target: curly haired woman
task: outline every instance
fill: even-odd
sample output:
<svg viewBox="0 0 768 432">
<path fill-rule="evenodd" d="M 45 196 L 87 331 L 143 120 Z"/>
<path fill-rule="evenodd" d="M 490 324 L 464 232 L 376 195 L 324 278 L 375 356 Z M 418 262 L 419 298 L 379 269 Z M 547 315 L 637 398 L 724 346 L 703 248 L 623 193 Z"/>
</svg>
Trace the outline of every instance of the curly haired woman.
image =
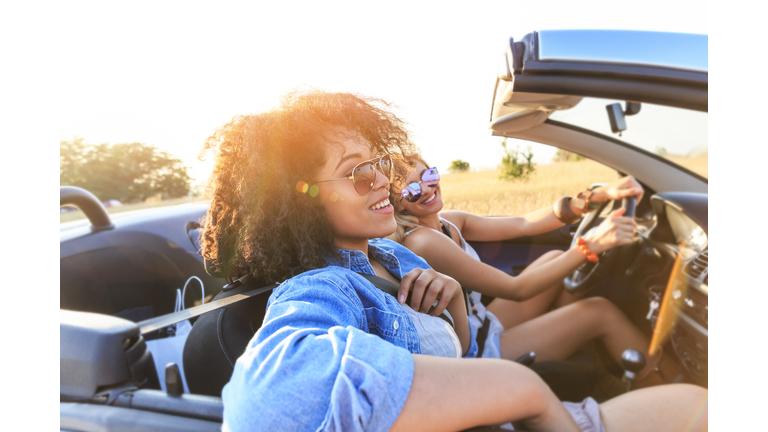
<svg viewBox="0 0 768 432">
<path fill-rule="evenodd" d="M 706 400 L 706 391 L 686 385 L 636 391 L 604 403 L 561 404 L 534 372 L 513 362 L 494 359 L 464 359 L 456 357 L 475 357 L 476 349 L 459 283 L 430 269 L 423 260 L 393 241 L 374 239 L 391 234 L 396 226 L 388 199 L 391 164 L 388 154 L 412 151 L 409 137 L 401 120 L 393 115 L 383 101 L 348 94 L 313 91 L 289 95 L 274 111 L 235 118 L 207 140 L 205 148 L 215 154 L 216 161 L 208 192 L 211 201 L 202 237 L 203 253 L 229 275 L 251 275 L 269 280 L 286 280 L 271 294 L 264 322 L 236 363 L 231 380 L 223 389 L 224 430 L 460 430 L 479 425 L 518 421 L 530 430 L 626 430 L 680 430 L 696 420 L 699 428 L 706 428 L 706 417 L 695 414 Z M 405 292 L 429 287 L 419 306 L 438 304 L 430 314 L 420 313 L 403 304 Z M 399 300 L 378 290 L 360 274 L 377 275 L 400 285 Z M 453 327 L 436 316 L 444 311 L 449 313 Z"/>
</svg>

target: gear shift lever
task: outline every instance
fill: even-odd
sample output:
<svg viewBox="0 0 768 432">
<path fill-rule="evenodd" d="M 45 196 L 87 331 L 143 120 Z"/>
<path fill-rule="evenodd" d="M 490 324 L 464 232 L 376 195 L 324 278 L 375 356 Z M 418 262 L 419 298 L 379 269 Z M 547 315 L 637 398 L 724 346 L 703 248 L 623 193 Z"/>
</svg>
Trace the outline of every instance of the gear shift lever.
<svg viewBox="0 0 768 432">
<path fill-rule="evenodd" d="M 624 375 L 627 380 L 627 391 L 630 391 L 633 383 L 638 377 L 639 372 L 646 366 L 646 357 L 640 352 L 633 349 L 627 349 L 622 354 L 621 361 L 625 371 Z"/>
</svg>

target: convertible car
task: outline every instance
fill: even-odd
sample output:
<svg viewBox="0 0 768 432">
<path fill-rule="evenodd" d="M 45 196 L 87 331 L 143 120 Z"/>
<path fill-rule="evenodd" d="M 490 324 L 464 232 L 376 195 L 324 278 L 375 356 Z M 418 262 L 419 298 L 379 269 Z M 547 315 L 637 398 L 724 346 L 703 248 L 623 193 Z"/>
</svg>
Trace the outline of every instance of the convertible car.
<svg viewBox="0 0 768 432">
<path fill-rule="evenodd" d="M 669 379 L 707 387 L 708 305 L 708 183 L 705 170 L 681 166 L 672 155 L 706 148 L 708 67 L 706 35 L 621 31 L 538 31 L 507 41 L 492 93 L 489 129 L 493 135 L 545 144 L 598 162 L 623 175 L 630 174 L 643 184 L 646 194 L 634 207 L 640 229 L 635 242 L 612 252 L 596 266 L 586 264 L 564 280 L 567 290 L 608 297 L 680 364 L 681 375 Z M 220 430 L 222 407 L 219 396 L 237 358 L 260 325 L 272 281 L 235 280 L 204 266 L 197 238 L 206 204 L 190 204 L 110 215 L 93 195 L 81 189 L 61 186 L 60 204 L 79 207 L 88 219 L 60 225 L 60 429 L 69 431 L 154 430 Z M 601 216 L 598 209 L 576 224 L 537 236 L 490 243 L 473 243 L 483 261 L 515 275 L 548 250 L 570 248 L 575 233 L 590 229 Z M 167 354 L 178 317 L 194 323 L 184 345 L 176 348 L 180 360 L 162 369 L 155 366 L 155 358 Z M 198 278 L 184 301 L 188 315 L 175 314 L 177 291 L 194 277 Z M 248 303 L 248 308 L 219 309 L 202 313 L 212 298 Z M 245 321 L 247 331 L 221 338 L 221 328 Z M 199 283 L 203 285 L 206 305 L 194 307 Z M 622 366 L 605 362 L 606 371 L 621 376 Z M 596 347 L 593 358 L 606 360 Z"/>
</svg>

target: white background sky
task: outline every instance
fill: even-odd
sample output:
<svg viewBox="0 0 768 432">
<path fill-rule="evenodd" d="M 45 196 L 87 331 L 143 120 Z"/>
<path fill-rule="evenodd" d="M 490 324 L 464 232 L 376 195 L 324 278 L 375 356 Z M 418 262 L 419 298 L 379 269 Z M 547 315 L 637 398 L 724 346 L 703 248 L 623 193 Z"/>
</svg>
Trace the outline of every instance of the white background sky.
<svg viewBox="0 0 768 432">
<path fill-rule="evenodd" d="M 429 161 L 444 169 L 452 159 L 468 160 L 475 169 L 494 168 L 502 158 L 499 144 L 487 128 L 496 69 L 508 36 L 518 38 L 533 30 L 574 28 L 627 29 L 707 33 L 706 8 L 699 2 L 557 2 L 485 1 L 462 4 L 453 2 L 263 2 L 219 4 L 209 7 L 176 2 L 79 3 L 60 11 L 66 29 L 56 37 L 60 52 L 57 114 L 60 138 L 82 137 L 89 143 L 137 141 L 155 145 L 180 157 L 192 168 L 192 174 L 198 181 L 207 175 L 210 165 L 197 161 L 198 150 L 207 136 L 234 115 L 252 113 L 275 106 L 281 94 L 300 86 L 350 91 L 383 98 L 396 104 Z M 552 154 L 536 147 L 534 161 L 547 162 Z"/>
</svg>

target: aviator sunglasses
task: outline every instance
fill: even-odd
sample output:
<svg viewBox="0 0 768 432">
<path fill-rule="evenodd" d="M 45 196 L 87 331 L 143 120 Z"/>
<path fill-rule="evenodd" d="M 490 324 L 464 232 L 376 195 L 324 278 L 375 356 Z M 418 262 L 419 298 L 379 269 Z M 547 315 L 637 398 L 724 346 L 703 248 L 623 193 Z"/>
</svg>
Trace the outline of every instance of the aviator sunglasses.
<svg viewBox="0 0 768 432">
<path fill-rule="evenodd" d="M 391 155 L 387 154 L 386 155 L 366 161 L 360 163 L 355 166 L 351 174 L 345 177 L 319 181 L 315 183 L 327 182 L 341 180 L 352 179 L 355 191 L 360 195 L 366 195 L 372 190 L 376 180 L 377 167 L 387 178 L 391 183 L 392 179 L 392 162 Z"/>
<path fill-rule="evenodd" d="M 420 181 L 409 183 L 401 192 L 402 198 L 411 203 L 418 201 L 422 195 L 422 191 L 421 182 L 430 187 L 434 187 L 439 184 L 440 176 L 436 167 L 434 167 L 423 170 Z"/>
</svg>

